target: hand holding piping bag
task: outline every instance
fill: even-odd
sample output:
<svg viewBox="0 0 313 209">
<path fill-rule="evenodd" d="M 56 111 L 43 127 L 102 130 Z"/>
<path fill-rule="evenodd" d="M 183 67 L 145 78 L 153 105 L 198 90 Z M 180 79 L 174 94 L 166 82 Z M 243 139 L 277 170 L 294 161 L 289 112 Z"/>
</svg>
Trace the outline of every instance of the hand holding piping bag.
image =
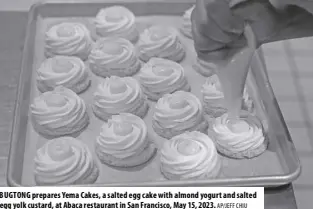
<svg viewBox="0 0 313 209">
<path fill-rule="evenodd" d="M 197 50 L 199 56 L 203 59 L 209 59 L 205 56 L 208 54 L 212 55 L 216 52 L 213 58 L 219 69 L 217 73 L 224 91 L 226 106 L 229 112 L 229 117 L 234 119 L 238 117 L 241 108 L 242 98 L 246 78 L 250 65 L 251 60 L 257 47 L 257 40 L 249 24 L 245 24 L 241 18 L 232 17 L 232 14 L 226 1 L 219 1 L 209 5 L 210 9 L 214 9 L 214 11 L 223 13 L 226 19 L 216 19 L 219 21 L 209 21 L 213 19 L 208 18 L 208 10 L 201 6 L 204 2 L 204 0 L 197 1 L 196 9 L 197 15 L 193 14 L 193 33 L 195 41 L 195 47 Z M 246 38 L 248 44 L 242 48 L 227 48 L 227 44 L 232 44 L 233 40 L 242 38 L 242 32 Z M 210 30 L 215 32 L 210 33 L 211 37 L 204 36 L 206 33 L 205 28 L 198 23 L 210 25 Z M 210 45 L 213 50 L 215 44 L 216 50 L 209 53 L 206 51 Z M 200 41 L 206 41 L 212 43 L 206 43 L 205 48 L 199 48 L 204 45 Z M 226 47 L 222 45 L 226 43 Z M 210 13 L 214 16 L 214 13 Z"/>
<path fill-rule="evenodd" d="M 241 99 L 247 74 L 249 69 L 251 59 L 257 47 L 263 43 L 291 38 L 302 37 L 313 35 L 313 31 L 304 22 L 313 21 L 313 15 L 305 11 L 313 13 L 313 0 L 215 0 L 197 0 L 196 5 L 191 17 L 192 23 L 192 30 L 195 48 L 199 58 L 209 62 L 214 62 L 218 67 L 218 75 L 221 82 L 229 112 L 230 117 L 238 117 L 239 112 L 241 105 Z M 287 10 L 287 5 L 295 5 L 306 10 L 302 10 L 294 8 Z"/>
<path fill-rule="evenodd" d="M 309 36 L 313 36 L 312 21 L 313 23 L 313 0 L 196 0 L 196 4 L 191 16 L 192 26 L 192 32 L 196 51 L 199 57 L 206 61 L 217 60 L 223 60 L 239 48 L 246 46 L 246 40 L 244 34 L 243 35 L 245 23 L 249 23 L 255 34 L 258 46 L 264 43 L 293 38 L 297 38 Z M 289 8 L 290 4 L 294 7 Z"/>
</svg>

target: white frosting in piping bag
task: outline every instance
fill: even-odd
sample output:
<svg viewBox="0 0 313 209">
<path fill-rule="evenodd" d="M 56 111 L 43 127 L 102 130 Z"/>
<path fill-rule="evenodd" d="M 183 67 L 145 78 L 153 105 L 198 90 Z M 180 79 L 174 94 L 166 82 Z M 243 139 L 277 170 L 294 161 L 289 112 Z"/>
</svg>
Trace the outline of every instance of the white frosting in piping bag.
<svg viewBox="0 0 313 209">
<path fill-rule="evenodd" d="M 227 110 L 227 106 L 225 102 L 224 95 L 223 91 L 222 90 L 221 84 L 216 74 L 212 76 L 207 78 L 206 81 L 202 87 L 203 101 L 208 105 L 209 105 L 214 108 L 214 107 L 219 108 L 225 108 L 225 113 Z M 250 104 L 252 101 L 248 93 L 247 88 L 245 88 L 243 94 L 242 102 L 243 100 L 242 108 L 244 109 L 253 107 L 253 104 Z M 250 112 L 250 109 L 246 109 L 249 110 Z"/>
<path fill-rule="evenodd" d="M 241 109 L 242 103 L 242 97 L 244 89 L 246 79 L 250 66 L 250 64 L 256 49 L 256 39 L 254 34 L 250 26 L 246 24 L 245 30 L 245 34 L 247 38 L 248 45 L 238 52 L 237 52 L 228 60 L 218 63 L 219 69 L 217 72 L 219 78 L 224 92 L 226 105 L 229 112 L 229 117 L 233 118 L 237 118 Z"/>
</svg>

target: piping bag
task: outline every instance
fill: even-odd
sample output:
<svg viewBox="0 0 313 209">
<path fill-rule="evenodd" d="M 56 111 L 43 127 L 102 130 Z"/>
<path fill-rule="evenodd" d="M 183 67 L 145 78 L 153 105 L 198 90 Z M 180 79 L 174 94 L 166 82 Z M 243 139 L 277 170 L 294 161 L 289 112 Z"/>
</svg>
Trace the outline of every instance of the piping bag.
<svg viewBox="0 0 313 209">
<path fill-rule="evenodd" d="M 244 30 L 244 35 L 247 41 L 247 45 L 243 48 L 236 52 L 225 61 L 217 63 L 219 69 L 217 72 L 224 94 L 226 108 L 228 109 L 228 118 L 234 120 L 239 119 L 240 115 L 241 108 L 242 102 L 242 98 L 246 80 L 248 72 L 250 68 L 250 64 L 254 54 L 257 48 L 257 42 L 256 37 L 250 25 L 246 23 Z"/>
</svg>

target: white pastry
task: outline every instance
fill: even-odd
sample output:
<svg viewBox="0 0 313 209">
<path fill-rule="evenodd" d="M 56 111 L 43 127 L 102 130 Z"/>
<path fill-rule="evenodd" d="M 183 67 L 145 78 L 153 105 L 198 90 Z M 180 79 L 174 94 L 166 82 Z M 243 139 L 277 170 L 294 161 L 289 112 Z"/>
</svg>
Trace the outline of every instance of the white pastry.
<svg viewBox="0 0 313 209">
<path fill-rule="evenodd" d="M 138 39 L 139 34 L 136 28 L 135 17 L 135 16 L 130 10 L 125 7 L 121 6 L 113 6 L 105 8 L 104 8 L 99 11 L 94 21 L 94 22 L 96 29 L 97 34 L 101 37 L 117 37 L 124 38 L 132 42 L 136 42 Z"/>
<path fill-rule="evenodd" d="M 192 6 L 192 7 L 185 11 L 182 19 L 183 19 L 182 25 L 180 29 L 181 29 L 182 34 L 183 34 L 187 37 L 192 39 L 192 30 L 191 15 L 195 7 L 196 6 Z"/>
<path fill-rule="evenodd" d="M 113 115 L 121 113 L 131 113 L 140 117 L 143 118 L 146 114 L 149 108 L 146 97 L 142 91 L 140 85 L 137 80 L 131 77 L 126 77 L 122 78 L 114 76 L 105 79 L 98 87 L 94 95 L 94 99 L 93 108 L 95 115 L 101 119 L 106 121 Z"/>
<path fill-rule="evenodd" d="M 268 145 L 268 140 L 265 133 L 261 122 L 256 116 L 252 115 L 245 111 L 242 111 L 240 119 L 228 119 L 228 115 L 224 114 L 220 117 L 216 118 L 209 133 L 215 140 L 216 145 L 219 152 L 229 157 L 234 158 L 252 158 L 260 155 L 267 149 Z"/>
<path fill-rule="evenodd" d="M 202 92 L 203 98 L 203 105 L 206 113 L 213 118 L 218 117 L 227 112 L 226 106 L 224 98 L 224 94 L 222 91 L 221 85 L 217 76 L 213 74 L 213 76 L 207 78 L 206 82 L 203 84 L 201 92 Z M 251 98 L 248 93 L 247 88 L 244 89 L 244 90 L 242 106 L 243 109 L 249 111 L 252 113 L 254 112 L 253 100 L 252 102 Z"/>
<path fill-rule="evenodd" d="M 112 116 L 102 127 L 100 134 L 97 138 L 95 147 L 97 155 L 102 163 L 108 164 L 113 166 L 124 167 L 131 167 L 140 165 L 145 163 L 150 160 L 153 155 L 155 154 L 156 150 L 155 146 L 149 141 L 148 136 L 147 127 L 144 121 L 139 117 L 129 113 L 121 113 L 121 114 Z"/>
<path fill-rule="evenodd" d="M 172 94 L 167 94 L 160 98 L 157 103 L 155 109 L 152 120 L 152 125 L 156 133 L 162 137 L 168 139 L 173 137 L 173 136 L 181 134 L 187 131 L 196 131 L 205 132 L 207 128 L 208 124 L 203 115 L 203 110 L 202 105 L 200 101 L 196 96 L 189 92 L 177 91 Z"/>
<path fill-rule="evenodd" d="M 38 88 L 41 92 L 52 91 L 55 87 L 59 86 L 63 86 L 68 88 L 75 92 L 75 93 L 79 93 L 85 90 L 89 87 L 91 81 L 90 80 L 86 66 L 84 62 L 80 58 L 71 56 L 54 56 L 56 57 L 49 58 L 43 61 L 43 62 L 40 66 L 37 71 L 37 84 Z"/>
<path fill-rule="evenodd" d="M 197 57 L 195 63 L 193 65 L 193 69 L 199 73 L 200 74 L 206 77 L 209 77 L 213 75 L 217 72 L 218 68 L 217 65 L 211 62 L 208 62 L 201 59 Z"/>
<path fill-rule="evenodd" d="M 69 22 L 65 22 L 63 23 L 57 24 L 53 26 L 46 32 L 45 37 L 45 51 L 47 56 L 50 57 L 56 55 L 77 56 L 84 60 L 87 58 L 91 50 L 93 42 L 91 36 L 90 31 L 86 27 L 86 26 L 81 23 Z"/>
<path fill-rule="evenodd" d="M 185 180 L 208 179 L 212 179 L 216 178 L 220 174 L 221 168 L 221 161 L 220 157 L 217 152 L 216 148 L 212 139 L 203 133 L 195 131 L 193 132 L 186 132 L 180 135 L 175 136 L 169 140 L 164 142 L 161 152 L 160 161 L 161 171 L 166 178 L 172 180 Z"/>
<path fill-rule="evenodd" d="M 185 50 L 178 36 L 177 30 L 169 26 L 154 25 L 144 30 L 142 34 L 140 35 L 140 39 L 138 45 L 138 50 L 139 56 L 143 61 L 147 62 L 150 58 L 154 57 L 165 58 L 173 61 L 180 62 L 185 56 Z"/>
<path fill-rule="evenodd" d="M 139 80 L 144 91 L 148 98 L 152 100 L 157 100 L 166 94 L 175 92 L 179 90 L 190 91 L 191 88 L 186 77 L 184 73 L 184 68 L 179 64 L 173 61 L 161 58 L 151 58 L 141 69 L 138 75 Z"/>
<path fill-rule="evenodd" d="M 59 136 L 76 134 L 86 127 L 89 123 L 89 117 L 87 112 L 87 108 L 85 103 L 76 93 L 71 90 L 64 87 L 58 87 L 51 91 L 46 92 L 35 98 L 33 103 L 31 106 L 31 114 L 32 118 L 33 126 L 36 131 L 44 136 L 49 137 L 57 137 Z"/>
<path fill-rule="evenodd" d="M 93 157 L 90 151 L 86 145 L 74 138 L 68 137 L 63 137 L 52 140 L 47 141 L 42 147 L 38 149 L 34 160 L 35 162 L 34 174 L 37 185 L 45 186 L 52 185 L 69 185 L 86 184 L 90 184 L 94 183 L 97 179 L 99 175 L 99 171 L 98 166 Z"/>
<path fill-rule="evenodd" d="M 141 66 L 140 60 L 136 55 L 133 44 L 127 40 L 122 38 L 102 38 L 97 41 L 94 48 L 92 50 L 89 57 L 89 62 L 90 68 L 92 72 L 99 76 L 106 77 L 113 76 L 121 76 L 119 77 L 131 76 L 138 72 Z"/>
</svg>

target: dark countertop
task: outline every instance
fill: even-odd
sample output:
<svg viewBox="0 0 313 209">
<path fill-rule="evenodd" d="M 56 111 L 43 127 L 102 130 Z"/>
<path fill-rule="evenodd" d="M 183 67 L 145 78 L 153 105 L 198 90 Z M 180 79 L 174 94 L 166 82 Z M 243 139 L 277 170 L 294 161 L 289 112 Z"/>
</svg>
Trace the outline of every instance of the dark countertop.
<svg viewBox="0 0 313 209">
<path fill-rule="evenodd" d="M 5 175 L 6 171 L 7 157 L 8 156 L 10 139 L 12 123 L 13 113 L 15 103 L 18 79 L 22 54 L 23 45 L 25 34 L 25 30 L 27 19 L 27 12 L 14 12 L 2 11 L 0 14 L 0 26 L 1 30 L 0 37 L 0 112 L 0 167 L 0 186 L 6 186 L 6 179 Z M 294 192 L 292 185 L 287 185 L 279 188 L 271 189 L 266 190 L 265 197 L 265 209 L 297 209 Z"/>
</svg>

